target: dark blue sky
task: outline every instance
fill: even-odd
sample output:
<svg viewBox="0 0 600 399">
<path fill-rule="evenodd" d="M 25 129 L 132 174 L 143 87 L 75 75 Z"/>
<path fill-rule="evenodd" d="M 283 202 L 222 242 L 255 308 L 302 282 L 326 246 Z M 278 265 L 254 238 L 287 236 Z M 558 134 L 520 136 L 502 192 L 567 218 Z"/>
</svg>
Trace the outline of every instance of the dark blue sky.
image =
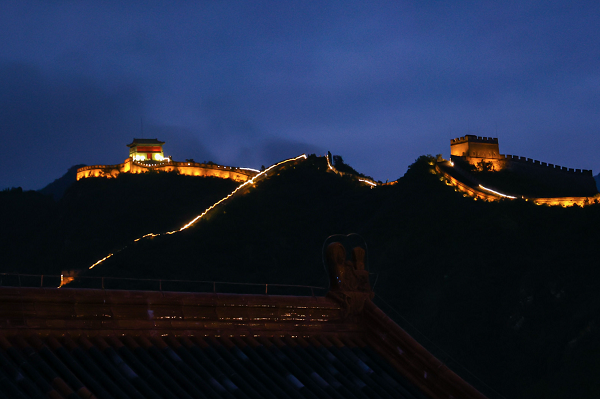
<svg viewBox="0 0 600 399">
<path fill-rule="evenodd" d="M 165 153 L 180 161 L 189 158 L 237 166 L 259 167 L 303 152 L 340 154 L 354 168 L 381 181 L 398 179 L 418 155 L 439 153 L 449 156 L 449 139 L 469 134 L 499 137 L 501 153 L 520 155 L 560 165 L 600 172 L 600 1 L 469 1 L 361 2 L 339 1 L 205 1 L 201 2 L 103 1 L 0 1 L 0 132 L 5 152 L 0 161 L 0 188 L 15 186 L 37 190 L 61 175 L 73 164 L 110 164 L 122 162 L 128 155 L 127 143 L 140 134 L 140 117 L 144 122 L 144 137 L 165 140 Z"/>
</svg>

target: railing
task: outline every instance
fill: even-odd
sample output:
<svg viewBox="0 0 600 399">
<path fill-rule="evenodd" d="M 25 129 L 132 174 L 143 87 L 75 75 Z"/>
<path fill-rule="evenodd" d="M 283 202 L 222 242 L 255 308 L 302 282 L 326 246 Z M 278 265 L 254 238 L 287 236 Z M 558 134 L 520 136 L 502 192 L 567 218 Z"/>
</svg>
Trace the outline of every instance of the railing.
<svg viewBox="0 0 600 399">
<path fill-rule="evenodd" d="M 199 168 L 215 170 L 224 170 L 231 171 L 250 176 L 255 176 L 258 172 L 251 171 L 246 168 L 242 168 L 230 166 L 226 166 L 215 164 L 181 161 L 151 161 L 156 163 L 154 164 L 147 161 L 142 162 L 138 161 L 132 161 L 133 164 L 144 167 L 153 168 L 163 167 L 167 166 L 180 167 L 184 167 L 189 166 Z"/>
<path fill-rule="evenodd" d="M 82 167 L 77 169 L 78 172 L 87 170 L 98 169 L 117 169 L 121 167 L 122 167 L 123 164 L 117 164 L 115 165 L 91 165 Z"/>
<path fill-rule="evenodd" d="M 225 282 L 196 280 L 154 279 L 119 277 L 108 277 L 30 274 L 8 273 L 0 273 L 0 287 L 78 288 L 161 291 L 216 293 L 227 293 L 279 295 L 315 296 L 315 291 L 328 291 L 325 287 L 302 285 L 259 283 Z M 224 286 L 234 287 L 228 290 L 217 289 Z"/>
</svg>

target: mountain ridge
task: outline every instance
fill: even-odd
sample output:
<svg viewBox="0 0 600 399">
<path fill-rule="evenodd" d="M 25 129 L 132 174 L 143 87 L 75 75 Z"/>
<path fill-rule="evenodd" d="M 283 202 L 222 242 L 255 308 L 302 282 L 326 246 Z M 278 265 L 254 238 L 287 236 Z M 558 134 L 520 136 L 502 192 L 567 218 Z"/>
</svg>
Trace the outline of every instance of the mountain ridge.
<svg viewBox="0 0 600 399">
<path fill-rule="evenodd" d="M 3 204 L 12 197 L 14 220 L 23 215 L 22 224 L 11 225 L 20 240 L 12 239 L 11 248 L 3 247 L 5 264 L 19 264 L 18 272 L 57 273 L 64 269 L 82 269 L 124 245 L 129 247 L 83 275 L 316 285 L 325 286 L 327 280 L 321 260 L 322 243 L 331 234 L 359 233 L 368 243 L 369 266 L 375 283 L 376 302 L 390 304 L 402 317 L 390 310 L 389 315 L 412 334 L 425 334 L 424 345 L 464 378 L 481 388 L 469 373 L 454 366 L 454 359 L 468 370 L 477 370 L 477 377 L 507 397 L 566 397 L 574 385 L 578 385 L 578 397 L 595 397 L 599 393 L 595 385 L 584 383 L 595 377 L 595 350 L 600 347 L 600 294 L 596 293 L 600 277 L 596 267 L 600 205 L 563 208 L 536 205 L 519 200 L 490 203 L 470 199 L 443 183 L 433 169 L 434 157 L 421 156 L 394 185 L 371 188 L 352 176 L 329 173 L 326 159 L 312 156 L 305 161 L 285 167 L 214 209 L 194 227 L 176 234 L 131 243 L 133 239 L 149 232 L 162 232 L 184 224 L 200 212 L 232 191 L 237 186 L 226 181 L 165 174 L 121 176 L 115 179 L 83 179 L 67 190 L 64 197 L 56 203 L 37 193 L 2 193 Z M 14 211 L 19 202 L 23 211 Z M 31 217 L 28 209 L 38 209 Z"/>
</svg>

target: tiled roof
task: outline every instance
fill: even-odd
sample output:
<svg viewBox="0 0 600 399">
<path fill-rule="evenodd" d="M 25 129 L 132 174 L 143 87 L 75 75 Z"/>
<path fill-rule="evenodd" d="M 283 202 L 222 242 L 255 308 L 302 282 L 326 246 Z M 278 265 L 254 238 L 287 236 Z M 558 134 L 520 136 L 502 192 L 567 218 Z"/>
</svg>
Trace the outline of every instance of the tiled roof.
<svg viewBox="0 0 600 399">
<path fill-rule="evenodd" d="M 160 141 L 157 139 L 142 139 L 134 138 L 132 143 L 126 145 L 129 147 L 136 145 L 144 144 L 145 145 L 150 144 L 161 145 L 165 143 L 165 142 Z"/>
<path fill-rule="evenodd" d="M 0 293 L 0 398 L 297 398 L 484 398 L 478 392 L 445 367 L 397 326 L 369 300 L 360 314 L 349 314 L 334 297 L 309 297 L 97 290 L 85 289 L 3 288 Z"/>
<path fill-rule="evenodd" d="M 5 396 L 13 398 L 26 397 L 143 398 L 379 398 L 422 397 L 377 353 L 360 341 L 346 337 L 342 340 L 319 335 L 305 339 L 301 337 L 262 337 L 240 336 L 229 337 L 207 336 L 134 336 L 130 334 L 87 337 L 53 336 L 42 337 L 34 333 L 30 336 L 0 337 L 1 389 Z"/>
</svg>

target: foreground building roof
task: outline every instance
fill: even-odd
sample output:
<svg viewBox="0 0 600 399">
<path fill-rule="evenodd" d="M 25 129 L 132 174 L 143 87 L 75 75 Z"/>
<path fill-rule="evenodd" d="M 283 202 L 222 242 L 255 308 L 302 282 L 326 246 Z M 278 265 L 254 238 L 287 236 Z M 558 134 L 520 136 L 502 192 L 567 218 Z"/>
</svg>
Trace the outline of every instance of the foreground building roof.
<svg viewBox="0 0 600 399">
<path fill-rule="evenodd" d="M 469 385 L 428 352 L 371 302 L 372 294 L 361 279 L 360 270 L 350 269 L 332 277 L 336 280 L 327 296 L 317 297 L 105 290 L 0 287 L 0 398 L 295 398 L 485 398 L 482 394 Z M 353 268 L 358 262 L 342 262 L 340 266 Z"/>
</svg>

